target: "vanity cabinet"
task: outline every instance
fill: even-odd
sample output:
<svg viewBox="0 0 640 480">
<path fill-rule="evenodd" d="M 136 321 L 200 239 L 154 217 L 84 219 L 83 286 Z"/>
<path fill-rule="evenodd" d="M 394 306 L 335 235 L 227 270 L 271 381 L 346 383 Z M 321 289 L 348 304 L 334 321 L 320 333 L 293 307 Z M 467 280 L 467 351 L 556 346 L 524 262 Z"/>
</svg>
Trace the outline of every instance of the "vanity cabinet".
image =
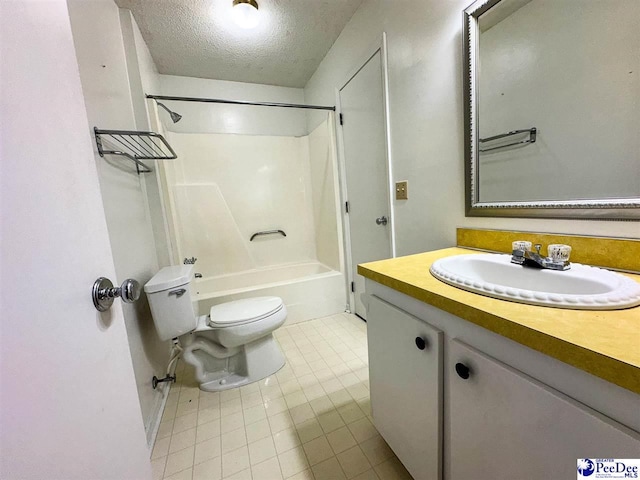
<svg viewBox="0 0 640 480">
<path fill-rule="evenodd" d="M 640 458 L 640 438 L 635 421 L 640 414 L 640 397 L 596 378 L 580 376 L 568 366 L 445 312 L 369 282 L 366 286 L 372 294 L 369 306 L 368 333 L 371 401 L 374 424 L 415 480 L 511 480 L 575 478 L 577 458 Z M 599 412 L 586 404 L 603 395 L 610 400 L 600 404 Z M 628 428 L 611 417 L 627 418 L 636 428 Z M 417 338 L 425 338 L 424 351 L 415 344 Z M 554 382 L 555 389 L 543 383 L 544 379 Z"/>
<path fill-rule="evenodd" d="M 453 339 L 448 342 L 448 383 L 446 404 L 450 411 L 448 430 L 451 480 L 486 479 L 532 479 L 575 478 L 577 458 L 637 458 L 640 454 L 640 443 L 629 430 L 580 403 L 459 341 Z"/>
<path fill-rule="evenodd" d="M 375 426 L 407 469 L 415 479 L 441 479 L 442 459 L 442 402 L 443 398 L 442 359 L 443 333 L 425 322 L 375 297 L 370 298 L 367 324 L 369 356 L 371 405 Z"/>
</svg>

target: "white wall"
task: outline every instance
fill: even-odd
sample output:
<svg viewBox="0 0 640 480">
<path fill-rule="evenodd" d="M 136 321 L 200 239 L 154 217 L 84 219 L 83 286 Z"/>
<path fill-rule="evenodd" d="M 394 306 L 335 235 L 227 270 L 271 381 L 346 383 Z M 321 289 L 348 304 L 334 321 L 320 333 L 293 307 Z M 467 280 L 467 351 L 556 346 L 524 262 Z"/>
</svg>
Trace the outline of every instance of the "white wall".
<svg viewBox="0 0 640 480">
<path fill-rule="evenodd" d="M 518 129 L 538 127 L 537 141 L 526 146 L 502 149 L 480 154 L 479 193 L 481 202 L 567 200 L 595 198 L 634 198 L 640 196 L 640 66 L 640 32 L 637 27 L 640 16 L 640 3 L 636 0 L 618 0 L 610 2 L 585 2 L 581 0 L 533 0 L 479 35 L 479 136 L 483 138 Z M 510 143 L 526 137 L 521 136 L 504 139 Z M 500 142 L 492 142 L 484 148 L 498 146 Z"/>
<path fill-rule="evenodd" d="M 305 262 L 315 259 L 316 253 L 309 167 L 308 139 L 295 137 L 219 134 L 192 134 L 170 133 L 168 137 L 179 158 L 165 166 L 167 182 L 173 202 L 179 258 L 195 256 L 199 259 L 195 269 L 206 277 L 283 264 Z M 287 236 L 271 235 L 248 241 L 254 232 L 283 229 Z"/>
<path fill-rule="evenodd" d="M 105 129 L 137 129 L 136 121 L 143 117 L 135 115 L 134 106 L 120 20 L 120 11 L 112 0 L 68 0 L 68 6 L 89 123 L 86 134 L 92 136 L 93 125 Z M 117 278 L 110 279 L 117 284 L 128 278 L 134 278 L 144 285 L 158 270 L 157 250 L 143 177 L 136 174 L 131 161 L 117 157 L 99 157 L 95 151 L 95 157 L 111 245 L 113 251 Z M 162 390 L 154 391 L 151 385 L 152 375 L 163 376 L 169 352 L 169 344 L 158 339 L 145 295 L 135 304 L 118 303 L 114 308 L 123 308 L 143 419 L 149 440 L 159 415 L 162 401 Z"/>
<path fill-rule="evenodd" d="M 134 112 L 136 128 L 143 131 L 155 131 L 152 125 L 149 110 L 150 103 L 145 97 L 145 92 L 159 90 L 159 75 L 148 48 L 130 11 L 120 8 L 120 15 L 122 31 Z M 156 248 L 156 253 L 159 267 L 171 265 L 171 254 L 169 233 L 164 208 L 161 196 L 161 185 L 159 181 L 159 164 L 163 161 L 147 161 L 154 171 L 143 176 L 141 184 L 146 193 L 145 198 L 149 212 Z"/>
<path fill-rule="evenodd" d="M 172 110 L 184 116 L 178 123 L 173 124 L 164 110 L 159 111 L 167 130 L 184 133 L 233 133 L 237 134 L 299 136 L 307 134 L 305 110 L 299 109 L 221 104 L 192 103 L 171 101 L 161 101 Z M 241 101 L 289 103 L 299 104 L 304 103 L 303 89 L 256 84 L 165 75 L 160 75 L 160 84 L 161 92 L 146 92 L 171 96 L 180 96 L 206 98 L 214 98 Z"/>
<path fill-rule="evenodd" d="M 388 43 L 390 115 L 394 181 L 409 180 L 409 201 L 394 201 L 398 256 L 454 245 L 457 226 L 510 229 L 619 236 L 638 237 L 638 223 L 632 222 L 583 221 L 492 218 L 466 218 L 464 212 L 464 163 L 462 61 L 462 12 L 471 2 L 467 0 L 433 0 L 418 2 L 390 0 L 365 0 L 349 22 L 305 88 L 306 103 L 335 104 L 335 88 L 342 86 L 348 73 L 362 61 L 362 57 L 386 30 Z M 312 113 L 309 117 L 310 130 L 319 124 L 323 119 Z"/>
<path fill-rule="evenodd" d="M 152 477 L 123 316 L 117 299 L 112 310 L 99 315 L 90 298 L 91 285 L 98 276 L 114 277 L 114 268 L 105 221 L 66 2 L 62 0 L 0 1 L 0 45 L 2 89 L 1 109 L 3 120 L 0 146 L 1 212 L 0 323 L 0 479 L 143 479 Z"/>
</svg>

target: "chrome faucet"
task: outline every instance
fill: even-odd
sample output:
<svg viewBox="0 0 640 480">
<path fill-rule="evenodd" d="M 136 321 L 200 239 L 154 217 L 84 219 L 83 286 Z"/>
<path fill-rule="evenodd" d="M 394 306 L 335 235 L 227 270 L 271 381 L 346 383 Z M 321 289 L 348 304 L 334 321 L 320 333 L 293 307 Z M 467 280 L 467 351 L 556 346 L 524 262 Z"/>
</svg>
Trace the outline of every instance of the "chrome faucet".
<svg viewBox="0 0 640 480">
<path fill-rule="evenodd" d="M 570 261 L 554 261 L 551 257 L 546 257 L 540 254 L 541 244 L 535 244 L 534 247 L 536 251 L 534 252 L 527 250 L 513 250 L 512 253 L 511 263 L 518 264 L 524 266 L 536 268 L 549 269 L 562 271 L 570 269 Z"/>
<path fill-rule="evenodd" d="M 183 264 L 188 265 L 192 265 L 196 263 L 197 259 L 197 258 L 192 256 L 191 258 L 184 258 L 183 263 Z"/>
</svg>

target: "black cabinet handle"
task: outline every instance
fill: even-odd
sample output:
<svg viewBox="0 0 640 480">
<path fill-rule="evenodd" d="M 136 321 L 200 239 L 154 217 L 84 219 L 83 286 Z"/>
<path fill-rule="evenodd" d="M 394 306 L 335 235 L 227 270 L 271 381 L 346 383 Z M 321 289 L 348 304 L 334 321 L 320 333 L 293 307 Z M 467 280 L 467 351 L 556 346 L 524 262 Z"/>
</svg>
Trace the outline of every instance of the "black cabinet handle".
<svg viewBox="0 0 640 480">
<path fill-rule="evenodd" d="M 423 350 L 426 348 L 427 343 L 425 339 L 421 337 L 416 337 L 415 339 L 415 343 L 418 349 Z"/>
<path fill-rule="evenodd" d="M 470 371 L 469 367 L 468 367 L 462 363 L 456 363 L 455 368 L 456 372 L 460 378 L 467 380 L 470 376 L 471 371 Z"/>
</svg>

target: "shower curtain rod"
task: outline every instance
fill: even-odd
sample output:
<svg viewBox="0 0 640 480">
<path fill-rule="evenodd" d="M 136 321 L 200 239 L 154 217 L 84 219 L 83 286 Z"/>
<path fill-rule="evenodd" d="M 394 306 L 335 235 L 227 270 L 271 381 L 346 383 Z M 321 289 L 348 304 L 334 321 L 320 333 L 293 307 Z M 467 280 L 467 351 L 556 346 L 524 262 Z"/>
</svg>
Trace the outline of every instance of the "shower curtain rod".
<svg viewBox="0 0 640 480">
<path fill-rule="evenodd" d="M 159 100 L 195 102 L 231 104 L 238 105 L 266 106 L 275 107 L 290 108 L 313 109 L 335 111 L 337 107 L 333 106 L 304 105 L 298 104 L 263 102 L 258 102 L 240 101 L 220 99 L 189 97 L 168 96 L 158 95 L 151 95 L 147 94 L 146 97 L 152 99 Z"/>
</svg>

